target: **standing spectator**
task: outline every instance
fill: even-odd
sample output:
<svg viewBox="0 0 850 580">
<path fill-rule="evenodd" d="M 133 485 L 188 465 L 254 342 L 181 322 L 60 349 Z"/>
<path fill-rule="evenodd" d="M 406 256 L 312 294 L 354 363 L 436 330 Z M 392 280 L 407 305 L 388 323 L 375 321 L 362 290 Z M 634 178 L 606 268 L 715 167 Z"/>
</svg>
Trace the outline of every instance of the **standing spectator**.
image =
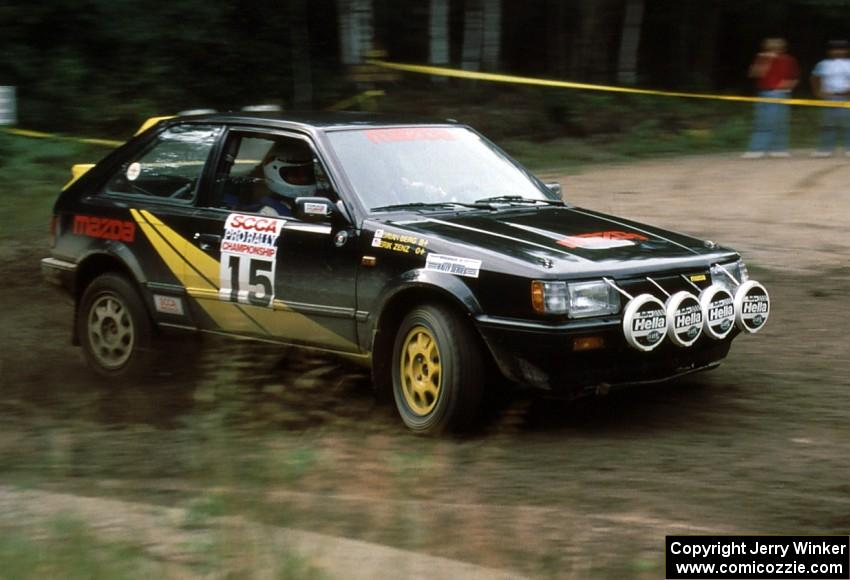
<svg viewBox="0 0 850 580">
<path fill-rule="evenodd" d="M 850 59 L 848 59 L 849 47 L 846 41 L 830 41 L 826 58 L 818 63 L 813 71 L 811 78 L 811 85 L 815 96 L 821 99 L 833 101 L 845 101 L 850 94 Z M 815 157 L 829 157 L 833 154 L 833 150 L 836 146 L 839 134 L 843 134 L 845 156 L 850 156 L 850 109 L 843 107 L 823 108 L 819 141 L 817 150 L 811 155 Z"/>
<path fill-rule="evenodd" d="M 759 98 L 788 98 L 799 80 L 799 69 L 795 58 L 786 53 L 786 41 L 781 38 L 768 38 L 763 41 L 762 50 L 756 57 L 749 71 L 749 77 L 756 79 Z M 755 115 L 753 131 L 748 150 L 742 157 L 749 159 L 761 158 L 767 154 L 773 157 L 789 157 L 788 144 L 789 107 L 783 104 L 759 102 L 755 104 Z"/>
</svg>

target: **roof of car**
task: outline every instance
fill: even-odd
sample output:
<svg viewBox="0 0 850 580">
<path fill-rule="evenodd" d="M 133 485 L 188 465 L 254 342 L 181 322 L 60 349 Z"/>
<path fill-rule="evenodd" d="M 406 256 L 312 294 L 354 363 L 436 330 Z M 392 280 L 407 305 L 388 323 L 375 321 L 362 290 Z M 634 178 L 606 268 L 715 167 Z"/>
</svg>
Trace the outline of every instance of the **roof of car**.
<svg viewBox="0 0 850 580">
<path fill-rule="evenodd" d="M 443 119 L 402 115 L 394 115 L 364 112 L 296 112 L 285 111 L 256 113 L 242 112 L 230 112 L 196 115 L 181 116 L 172 118 L 170 122 L 176 122 L 189 120 L 196 121 L 213 121 L 217 122 L 261 124 L 271 126 L 290 126 L 295 125 L 320 129 L 341 128 L 348 128 L 386 126 L 435 125 L 458 124 L 454 119 Z"/>
</svg>

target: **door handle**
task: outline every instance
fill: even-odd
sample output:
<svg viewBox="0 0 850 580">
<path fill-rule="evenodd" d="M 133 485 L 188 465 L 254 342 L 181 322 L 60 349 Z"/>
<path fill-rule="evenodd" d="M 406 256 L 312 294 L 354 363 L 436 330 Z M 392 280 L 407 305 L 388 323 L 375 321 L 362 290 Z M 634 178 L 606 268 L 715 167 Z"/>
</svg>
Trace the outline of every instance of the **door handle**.
<svg viewBox="0 0 850 580">
<path fill-rule="evenodd" d="M 219 247 L 221 240 L 221 236 L 219 235 L 196 232 L 193 237 L 194 239 L 202 250 L 211 250 Z"/>
</svg>

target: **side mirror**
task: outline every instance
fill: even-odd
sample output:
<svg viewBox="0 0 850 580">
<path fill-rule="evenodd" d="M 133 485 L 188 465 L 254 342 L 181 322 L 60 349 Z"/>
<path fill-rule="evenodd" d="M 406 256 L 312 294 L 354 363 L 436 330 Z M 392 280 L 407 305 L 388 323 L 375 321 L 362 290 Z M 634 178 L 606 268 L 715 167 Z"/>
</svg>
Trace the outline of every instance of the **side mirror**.
<svg viewBox="0 0 850 580">
<path fill-rule="evenodd" d="M 562 192 L 562 188 L 560 183 L 556 182 L 552 182 L 543 184 L 551 191 L 561 197 Z"/>
<path fill-rule="evenodd" d="M 323 197 L 298 197 L 295 201 L 293 212 L 294 217 L 303 221 L 322 222 L 330 222 L 340 215 L 338 210 L 335 205 L 330 199 Z"/>
</svg>

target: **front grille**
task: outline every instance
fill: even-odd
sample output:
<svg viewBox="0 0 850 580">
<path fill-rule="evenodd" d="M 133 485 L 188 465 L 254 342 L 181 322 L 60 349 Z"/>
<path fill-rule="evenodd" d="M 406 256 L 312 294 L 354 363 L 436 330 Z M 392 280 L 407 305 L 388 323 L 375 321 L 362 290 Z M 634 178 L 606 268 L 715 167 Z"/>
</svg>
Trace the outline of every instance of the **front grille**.
<svg viewBox="0 0 850 580">
<path fill-rule="evenodd" d="M 640 294 L 648 293 L 665 302 L 667 296 L 655 285 L 646 278 L 651 278 L 670 295 L 680 291 L 687 291 L 698 296 L 700 291 L 711 285 L 711 278 L 709 268 L 701 269 L 693 270 L 681 273 L 663 273 L 657 274 L 651 273 L 641 277 L 632 277 L 621 280 L 615 280 L 616 284 L 623 290 L 634 297 Z M 685 278 L 689 279 L 693 276 L 705 276 L 703 281 L 694 281 L 692 285 Z"/>
</svg>

